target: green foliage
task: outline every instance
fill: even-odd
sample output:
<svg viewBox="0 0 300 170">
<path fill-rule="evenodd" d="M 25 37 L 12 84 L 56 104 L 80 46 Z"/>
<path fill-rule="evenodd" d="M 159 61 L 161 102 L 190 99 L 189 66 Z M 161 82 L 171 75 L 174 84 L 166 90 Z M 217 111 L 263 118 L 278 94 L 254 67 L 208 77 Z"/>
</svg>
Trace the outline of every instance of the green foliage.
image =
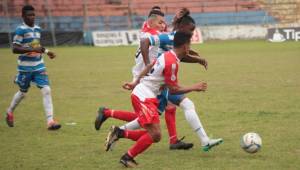
<svg viewBox="0 0 300 170">
<path fill-rule="evenodd" d="M 163 138 L 160 143 L 152 145 L 150 149 L 136 158 L 140 165 L 138 169 L 263 169 L 300 169 L 299 163 L 300 159 L 300 128 L 299 124 L 300 116 L 300 52 L 299 43 L 294 42 L 280 43 L 270 43 L 262 41 L 226 41 L 222 42 L 210 42 L 192 47 L 208 60 L 209 66 L 207 72 L 200 65 L 181 63 L 180 80 L 181 84 L 188 85 L 201 80 L 208 82 L 208 91 L 204 93 L 192 93 L 187 95 L 195 104 L 202 122 L 210 137 L 224 137 L 224 143 L 208 153 L 202 152 L 198 139 L 187 123 L 181 110 L 177 109 L 177 129 L 179 136 L 186 136 L 186 141 L 194 142 L 194 148 L 189 151 L 168 151 L 168 137 L 164 120 L 162 119 Z M 12 54 L 10 49 L 0 49 L 0 109 L 3 114 L 0 115 L 0 169 L 120 169 L 119 159 L 134 142 L 127 140 L 120 140 L 113 152 L 105 152 L 103 145 L 108 130 L 111 125 L 123 125 L 122 121 L 110 119 L 105 123 L 100 131 L 94 131 L 93 124 L 98 106 L 105 106 L 116 109 L 131 110 L 130 93 L 121 89 L 122 82 L 131 81 L 131 68 L 134 63 L 134 56 L 136 47 L 108 47 L 104 48 L 88 47 L 58 47 L 50 50 L 56 51 L 58 58 L 51 60 L 44 56 L 50 78 L 55 112 L 55 116 L 63 126 L 61 130 L 56 132 L 50 132 L 46 130 L 46 123 L 43 111 L 41 94 L 33 84 L 26 98 L 19 106 L 15 112 L 15 128 L 6 127 L 4 113 L 18 87 L 13 85 L 12 81 L 16 73 L 16 55 Z M 244 133 L 252 131 L 256 132 L 261 135 L 263 143 L 261 152 L 252 155 L 245 152 L 239 147 L 239 139 Z M 71 122 L 76 122 L 76 125 L 66 125 Z"/>
</svg>

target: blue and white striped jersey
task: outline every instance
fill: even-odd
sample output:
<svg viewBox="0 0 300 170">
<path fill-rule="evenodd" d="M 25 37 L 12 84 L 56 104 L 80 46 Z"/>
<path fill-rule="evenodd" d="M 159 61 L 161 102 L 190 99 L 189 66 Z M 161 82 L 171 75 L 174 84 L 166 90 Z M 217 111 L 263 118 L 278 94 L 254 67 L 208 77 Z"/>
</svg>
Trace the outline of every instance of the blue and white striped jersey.
<svg viewBox="0 0 300 170">
<path fill-rule="evenodd" d="M 174 36 L 176 32 L 171 32 L 169 33 L 163 33 L 158 35 L 154 35 L 149 37 L 150 43 L 151 46 L 155 46 L 159 47 L 159 50 L 157 58 L 159 56 L 163 53 L 172 49 L 173 49 L 173 44 Z"/>
<path fill-rule="evenodd" d="M 13 38 L 13 43 L 16 44 L 20 45 L 24 47 L 30 47 L 35 48 L 40 46 L 41 30 L 40 26 L 35 25 L 34 27 L 30 27 L 24 23 L 23 24 L 17 27 L 15 33 L 14 40 Z M 24 72 L 41 71 L 42 71 L 46 69 L 44 63 L 41 53 L 31 52 L 29 53 L 21 54 L 18 59 L 18 71 Z"/>
</svg>

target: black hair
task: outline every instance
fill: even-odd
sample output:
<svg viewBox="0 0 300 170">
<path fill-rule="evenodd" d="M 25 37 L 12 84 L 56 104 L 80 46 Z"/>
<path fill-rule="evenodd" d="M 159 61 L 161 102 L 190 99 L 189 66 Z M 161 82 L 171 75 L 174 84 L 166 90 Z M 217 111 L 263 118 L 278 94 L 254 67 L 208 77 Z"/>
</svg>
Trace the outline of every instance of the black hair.
<svg viewBox="0 0 300 170">
<path fill-rule="evenodd" d="M 183 25 L 191 23 L 195 24 L 195 20 L 190 16 L 190 11 L 186 8 L 184 8 L 181 10 L 182 16 L 178 18 L 175 22 L 175 23 L 179 25 L 181 24 L 185 24 Z"/>
<path fill-rule="evenodd" d="M 178 27 L 180 25 L 184 25 L 191 24 L 189 23 L 195 24 L 195 23 L 194 19 L 190 16 L 190 11 L 186 8 L 182 8 L 180 11 L 180 16 L 173 21 L 173 25 L 174 27 Z"/>
<path fill-rule="evenodd" d="M 190 23 L 195 24 L 195 22 L 193 18 L 189 15 L 185 15 L 187 16 L 184 16 L 178 20 L 178 25 L 185 25 Z"/>
<path fill-rule="evenodd" d="M 176 48 L 180 47 L 185 44 L 188 43 L 190 43 L 192 36 L 192 34 L 191 33 L 183 32 L 178 31 L 178 32 L 175 33 L 174 38 L 174 48 Z"/>
<path fill-rule="evenodd" d="M 153 10 L 160 10 L 162 9 L 158 6 L 154 6 L 150 9 Z"/>
<path fill-rule="evenodd" d="M 33 6 L 31 5 L 25 5 L 24 7 L 23 5 L 22 11 L 22 15 L 23 15 L 28 11 L 34 11 L 35 10 Z"/>
<path fill-rule="evenodd" d="M 153 6 L 150 11 L 148 15 L 148 19 L 152 14 L 158 14 L 156 15 L 164 16 L 164 13 L 162 12 L 160 7 L 158 6 Z"/>
<path fill-rule="evenodd" d="M 152 16 L 153 15 L 158 15 L 164 17 L 164 13 L 162 11 L 156 10 L 151 10 L 148 16 L 148 18 Z"/>
</svg>

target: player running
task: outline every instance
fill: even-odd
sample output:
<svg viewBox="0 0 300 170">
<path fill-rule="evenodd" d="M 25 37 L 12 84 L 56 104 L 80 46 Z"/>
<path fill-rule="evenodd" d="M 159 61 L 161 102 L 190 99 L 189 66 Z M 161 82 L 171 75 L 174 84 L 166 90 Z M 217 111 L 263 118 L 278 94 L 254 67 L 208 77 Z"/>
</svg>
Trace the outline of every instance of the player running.
<svg viewBox="0 0 300 170">
<path fill-rule="evenodd" d="M 151 143 L 156 143 L 160 141 L 161 137 L 161 133 L 159 116 L 157 108 L 158 102 L 157 96 L 163 87 L 168 87 L 172 93 L 188 93 L 194 91 L 205 91 L 207 86 L 206 83 L 200 82 L 190 86 L 183 86 L 179 85 L 177 76 L 180 60 L 186 56 L 189 50 L 190 46 L 191 34 L 182 32 L 177 32 L 174 37 L 174 49 L 163 54 L 159 57 L 153 63 L 148 65 L 141 73 L 137 79 L 131 83 L 126 83 L 123 87 L 130 90 L 133 89 L 131 96 L 131 100 L 133 105 L 134 110 L 138 116 L 137 120 L 139 123 L 145 130 L 123 130 L 116 126 L 113 126 L 107 142 L 108 148 L 112 143 L 120 138 L 128 138 L 137 142 L 121 157 L 120 162 L 122 164 L 126 167 L 134 167 L 138 165 L 134 158 L 143 152 L 153 144 Z M 148 72 L 149 74 L 145 76 Z"/>
<path fill-rule="evenodd" d="M 18 73 L 16 77 L 15 83 L 19 85 L 20 90 L 15 94 L 11 103 L 7 110 L 6 115 L 6 122 L 9 127 L 14 127 L 14 118 L 13 113 L 17 106 L 22 100 L 27 92 L 30 86 L 31 82 L 35 83 L 41 91 L 43 98 L 43 103 L 47 120 L 47 126 L 48 130 L 56 130 L 61 128 L 61 125 L 54 121 L 53 108 L 51 93 L 51 90 L 49 84 L 48 76 L 46 72 L 46 68 L 42 56 L 42 52 L 48 55 L 51 60 L 57 56 L 54 53 L 45 48 L 40 45 L 41 32 L 41 28 L 34 24 L 35 20 L 35 15 L 33 6 L 27 5 L 22 8 L 22 15 L 24 23 L 17 27 L 14 38 L 13 43 L 13 52 L 16 54 L 20 54 L 18 60 Z"/>
<path fill-rule="evenodd" d="M 140 39 L 144 39 L 154 35 L 159 35 L 165 28 L 164 15 L 155 5 L 150 12 L 147 21 L 143 25 Z M 130 122 L 138 117 L 137 113 L 119 110 L 114 110 L 103 107 L 99 107 L 98 114 L 95 121 L 95 126 L 96 130 L 99 130 L 102 124 L 107 118 L 112 117 L 116 119 L 127 121 Z M 133 76 L 133 80 L 137 79 L 138 76 L 144 68 L 148 63 L 154 61 L 158 57 L 159 53 L 159 48 L 155 46 L 149 46 L 149 55 L 145 58 L 141 53 L 140 47 L 138 48 L 135 59 L 136 65 L 133 67 L 132 72 Z M 183 138 L 179 140 L 177 139 L 176 128 L 174 131 L 167 130 L 174 133 L 169 133 L 171 140 L 169 141 L 170 145 L 169 149 L 189 149 L 193 147 L 193 143 L 188 143 L 182 142 Z M 174 114 L 173 110 L 167 109 L 165 116 L 166 124 L 168 129 L 175 127 L 175 119 L 171 119 L 169 115 Z M 140 127 L 137 123 L 130 123 L 120 127 L 122 129 L 136 129 Z M 161 110 L 160 114 L 164 112 Z"/>
<path fill-rule="evenodd" d="M 170 104 L 173 104 L 182 108 L 185 114 L 186 119 L 192 128 L 196 133 L 201 143 L 203 151 L 209 151 L 213 147 L 223 142 L 223 138 L 213 139 L 209 138 L 206 133 L 195 109 L 194 103 L 188 98 L 182 94 L 168 94 L 168 92 L 164 92 L 166 93 L 165 97 L 162 96 L 160 104 L 164 99 L 166 104 L 168 100 L 169 102 L 167 108 L 173 108 L 173 114 L 169 115 L 170 119 L 175 119 L 175 113 L 176 109 Z M 150 37 L 150 38 L 142 40 L 141 47 L 142 55 L 147 58 L 149 46 L 157 46 L 163 51 L 167 51 L 171 49 L 173 45 L 173 38 L 176 31 L 180 31 L 193 33 L 195 26 L 195 22 L 191 16 L 189 10 L 184 7 L 180 12 L 176 14 L 173 20 L 174 32 L 167 34 L 162 34 Z M 199 56 L 195 51 L 190 50 L 188 56 L 181 61 L 190 62 L 197 62 L 203 65 L 207 70 L 207 62 L 203 59 L 199 58 Z M 176 123 L 174 126 L 168 129 L 170 134 L 174 134 L 175 138 L 176 132 Z M 162 105 L 161 108 L 165 108 Z M 169 139 L 172 140 L 172 138 Z"/>
<path fill-rule="evenodd" d="M 203 151 L 209 151 L 213 147 L 223 142 L 223 139 L 210 139 L 207 135 L 199 118 L 195 109 L 194 103 L 189 99 L 183 95 L 168 95 L 168 91 L 165 90 L 161 93 L 164 94 L 160 96 L 160 104 L 159 109 L 162 113 L 169 100 L 169 102 L 178 106 L 182 108 L 185 114 L 186 119 L 192 128 L 196 133 L 201 143 Z M 142 40 L 141 47 L 142 53 L 145 58 L 149 58 L 148 55 L 149 54 L 148 50 L 151 45 L 155 45 L 160 47 L 161 51 L 165 51 L 169 50 L 173 45 L 173 41 L 174 33 L 177 31 L 189 32 L 192 33 L 195 28 L 195 24 L 194 20 L 190 17 L 188 9 L 184 9 L 177 13 L 173 22 L 174 28 L 175 31 L 170 34 L 162 34 L 155 36 L 151 36 L 150 38 Z M 177 140 L 178 142 L 175 122 L 176 114 L 175 116 L 176 108 L 169 105 L 166 109 L 165 115 L 167 120 L 174 123 L 169 123 L 167 126 L 170 138 L 170 143 L 175 143 L 175 145 Z M 189 62 L 197 62 L 201 64 L 207 69 L 207 63 L 204 59 L 200 58 L 198 54 L 190 50 L 190 52 L 188 56 L 182 59 L 182 61 Z M 138 128 L 139 124 L 135 119 L 134 121 L 130 122 L 125 125 L 127 127 L 133 127 Z M 172 145 L 170 145 L 171 150 Z"/>
</svg>

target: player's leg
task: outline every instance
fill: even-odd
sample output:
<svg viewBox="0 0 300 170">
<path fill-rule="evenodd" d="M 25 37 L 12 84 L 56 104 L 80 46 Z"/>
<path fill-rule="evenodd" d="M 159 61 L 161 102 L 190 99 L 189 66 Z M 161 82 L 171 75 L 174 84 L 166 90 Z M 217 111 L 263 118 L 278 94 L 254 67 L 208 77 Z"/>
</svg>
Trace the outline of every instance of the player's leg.
<svg viewBox="0 0 300 170">
<path fill-rule="evenodd" d="M 166 125 L 168 130 L 170 147 L 169 147 L 171 150 L 176 149 L 185 149 L 185 150 L 189 149 L 193 147 L 193 143 L 188 143 L 181 141 L 185 138 L 183 136 L 183 138 L 179 140 L 177 136 L 176 125 L 176 106 L 172 104 L 169 103 L 165 110 L 165 117 Z M 168 96 L 168 100 L 175 104 L 176 104 L 180 103 L 178 101 L 182 100 L 183 96 L 184 95 L 173 95 L 169 94 Z"/>
<path fill-rule="evenodd" d="M 113 150 L 113 146 L 117 140 L 118 141 L 121 138 L 125 138 L 130 139 L 134 141 L 136 141 L 143 135 L 148 132 L 145 130 L 126 130 L 119 128 L 121 127 L 116 126 L 112 126 L 107 136 L 105 144 L 106 151 L 111 150 Z"/>
<path fill-rule="evenodd" d="M 135 157 L 142 153 L 149 148 L 152 144 L 152 143 L 156 143 L 160 141 L 161 139 L 161 132 L 160 125 L 159 123 L 156 123 L 152 124 L 148 124 L 143 127 L 147 130 L 147 133 L 146 133 L 140 137 L 132 147 L 121 157 L 120 162 L 122 164 L 126 167 L 133 167 L 137 165 L 137 164 L 134 160 Z"/>
<path fill-rule="evenodd" d="M 7 108 L 6 115 L 6 122 L 9 127 L 13 127 L 14 125 L 14 115 L 13 113 L 16 108 L 18 105 L 22 100 L 25 96 L 25 95 L 28 90 L 30 86 L 31 77 L 31 73 L 21 72 L 19 72 L 14 82 L 18 85 L 20 89 L 14 96 L 11 102 L 9 107 Z"/>
<path fill-rule="evenodd" d="M 161 138 L 161 133 L 159 121 L 159 116 L 157 110 L 157 100 L 155 99 L 146 100 L 145 102 L 141 102 L 136 96 L 132 95 L 132 103 L 136 113 L 139 113 L 138 121 L 140 125 L 148 131 L 135 130 L 137 131 L 126 130 L 122 130 L 118 128 L 117 132 L 113 132 L 109 134 L 107 142 L 111 146 L 111 141 L 115 141 L 122 137 L 126 137 L 138 141 L 120 158 L 120 163 L 127 167 L 133 167 L 138 164 L 134 161 L 134 157 L 146 150 L 151 144 L 155 142 L 159 142 Z"/>
<path fill-rule="evenodd" d="M 165 112 L 165 120 L 169 136 L 170 150 L 172 145 L 177 143 L 178 139 L 177 137 L 176 124 L 176 106 L 175 106 L 171 104 L 170 104 L 166 107 Z"/>
<path fill-rule="evenodd" d="M 125 111 L 119 110 L 115 110 L 104 107 L 99 107 L 95 121 L 95 129 L 98 130 L 100 129 L 102 125 L 108 118 L 112 118 L 120 120 L 128 121 L 128 122 L 133 120 L 137 118 L 137 114 L 134 112 Z"/>
<path fill-rule="evenodd" d="M 120 125 L 120 129 L 127 130 L 133 130 L 141 128 L 141 127 L 138 121 L 138 118 L 134 119 L 134 120 L 127 123 L 121 126 Z"/>
<path fill-rule="evenodd" d="M 196 133 L 201 142 L 204 151 L 208 151 L 213 147 L 223 142 L 223 139 L 219 138 L 220 139 L 210 139 L 207 135 L 205 131 L 197 113 L 195 109 L 194 103 L 189 99 L 185 97 L 180 103 L 179 105 L 183 110 L 185 114 L 185 117 L 188 122 L 192 128 Z"/>
<path fill-rule="evenodd" d="M 139 113 L 138 121 L 140 125 L 146 129 L 148 133 L 145 133 L 139 137 L 136 143 L 121 157 L 120 162 L 122 164 L 126 167 L 133 167 L 137 165 L 135 161 L 134 160 L 135 157 L 143 152 L 148 148 L 154 143 L 159 142 L 161 139 L 161 133 L 159 115 L 157 109 L 158 102 L 157 99 L 146 99 L 145 102 L 141 102 L 136 96 L 132 95 L 132 103 L 136 113 Z"/>
<path fill-rule="evenodd" d="M 133 109 L 134 107 L 135 112 L 121 111 L 117 111 L 109 109 L 103 108 L 105 107 L 100 107 L 98 111 L 98 114 L 95 121 L 95 129 L 98 130 L 99 130 L 104 121 L 109 117 L 113 117 L 118 119 L 120 120 L 131 121 L 120 127 L 121 129 L 125 129 L 132 130 L 140 128 L 140 126 L 136 119 L 137 119 L 138 115 L 136 111 L 138 109 L 136 105 L 133 103 L 132 102 Z"/>
<path fill-rule="evenodd" d="M 119 128 L 120 127 L 115 128 L 111 128 L 111 129 L 106 139 L 106 144 L 105 142 L 106 150 L 106 151 L 111 150 L 112 150 L 114 146 L 116 141 L 120 138 L 128 138 L 132 135 L 135 136 L 139 134 L 132 134 L 137 132 L 135 131 L 132 132 L 129 130 L 133 129 L 137 129 L 141 127 L 140 125 L 141 123 L 138 116 L 136 119 L 126 124 Z M 136 115 L 140 115 L 137 113 L 140 113 L 141 109 L 141 102 L 138 97 L 134 96 L 136 95 L 131 95 L 131 99 L 132 105 L 134 109 Z M 129 135 L 126 137 L 127 136 L 123 135 L 127 133 Z M 155 110 L 155 113 L 157 113 L 157 110 Z M 130 138 L 130 139 L 134 140 L 131 138 Z M 137 136 L 136 138 L 138 138 Z"/>
<path fill-rule="evenodd" d="M 112 144 L 121 138 L 127 138 L 136 141 L 136 143 L 121 157 L 120 162 L 121 163 L 126 167 L 134 167 L 138 165 L 136 161 L 134 159 L 136 156 L 140 154 L 152 145 L 152 143 L 160 141 L 161 138 L 160 125 L 156 123 L 157 124 L 149 124 L 144 128 L 147 130 L 123 130 L 115 126 L 112 126 L 111 130 L 108 135 L 106 143 L 106 151 L 111 150 L 111 148 Z"/>
<path fill-rule="evenodd" d="M 43 98 L 43 104 L 46 117 L 48 130 L 56 130 L 61 128 L 61 125 L 59 124 L 54 120 L 53 105 L 51 93 L 51 89 L 49 85 L 49 81 L 48 76 L 45 71 L 41 72 L 35 72 L 33 77 L 33 82 L 35 82 L 38 88 L 40 88 Z"/>
</svg>

